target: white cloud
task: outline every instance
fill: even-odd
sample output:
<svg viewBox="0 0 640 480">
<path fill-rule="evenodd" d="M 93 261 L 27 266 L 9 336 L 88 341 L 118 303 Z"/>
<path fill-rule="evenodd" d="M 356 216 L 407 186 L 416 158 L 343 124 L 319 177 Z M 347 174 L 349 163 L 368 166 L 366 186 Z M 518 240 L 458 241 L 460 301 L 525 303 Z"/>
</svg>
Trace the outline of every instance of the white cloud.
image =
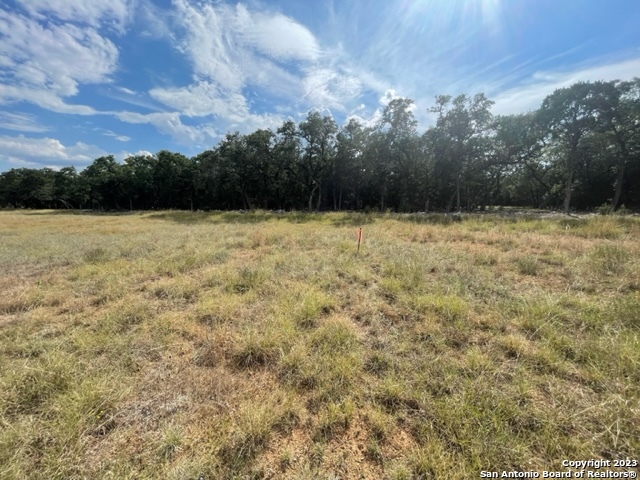
<svg viewBox="0 0 640 480">
<path fill-rule="evenodd" d="M 121 32 L 130 18 L 130 3 L 125 0 L 60 0 L 56 1 L 46 0 L 17 0 L 33 16 L 44 20 L 53 17 L 65 21 L 82 23 L 97 27 L 103 25 L 112 26 Z"/>
<path fill-rule="evenodd" d="M 313 106 L 318 107 L 324 107 L 337 109 L 343 111 L 346 109 L 345 103 L 353 103 L 360 95 L 362 88 L 362 84 L 356 77 L 342 73 L 332 68 L 312 68 L 304 79 L 303 84 L 305 94 L 304 98 Z"/>
<path fill-rule="evenodd" d="M 247 116 L 249 108 L 244 96 L 239 93 L 231 91 L 226 91 L 213 83 L 205 81 L 201 81 L 182 88 L 171 88 L 167 89 L 159 88 L 152 89 L 149 93 L 151 97 L 181 112 L 186 116 L 195 117 L 211 115 L 218 115 L 231 121 L 238 121 Z"/>
<path fill-rule="evenodd" d="M 11 130 L 27 132 L 43 132 L 51 130 L 47 127 L 39 124 L 35 116 L 30 114 L 22 113 L 18 113 L 0 112 L 0 128 Z"/>
<path fill-rule="evenodd" d="M 386 107 L 391 101 L 400 97 L 394 89 L 387 89 L 379 100 L 380 105 L 384 106 Z"/>
<path fill-rule="evenodd" d="M 362 126 L 369 128 L 377 127 L 382 119 L 384 109 L 392 100 L 403 97 L 393 89 L 386 89 L 378 101 L 379 106 L 368 116 L 366 116 L 366 109 L 363 103 L 350 112 L 346 119 L 346 124 L 352 119 L 357 120 Z M 418 110 L 415 103 L 411 105 L 410 109 L 414 114 L 418 112 Z"/>
<path fill-rule="evenodd" d="M 46 165 L 54 165 L 74 163 L 77 164 L 86 164 L 91 163 L 94 159 L 109 154 L 97 146 L 78 142 L 74 145 L 68 146 L 63 145 L 59 140 L 47 137 L 39 138 L 26 137 L 23 135 L 13 136 L 0 135 L 0 158 L 10 161 L 14 164 L 16 159 L 20 159 L 27 162 L 41 166 Z"/>
<path fill-rule="evenodd" d="M 154 101 L 150 100 L 147 94 L 142 92 L 135 92 L 125 88 L 126 92 L 120 87 L 115 88 L 106 88 L 101 93 L 105 96 L 121 102 L 143 108 L 148 110 L 160 112 L 165 111 L 161 104 Z M 107 111 L 102 113 L 108 113 Z"/>
<path fill-rule="evenodd" d="M 123 122 L 134 124 L 150 124 L 157 128 L 159 132 L 170 135 L 176 141 L 184 145 L 191 146 L 196 146 L 207 145 L 213 142 L 220 137 L 212 125 L 203 124 L 196 126 L 184 125 L 181 120 L 179 112 L 166 112 L 142 114 L 135 112 L 123 111 L 121 112 L 114 112 L 114 115 Z"/>
<path fill-rule="evenodd" d="M 101 133 L 105 136 L 112 137 L 119 141 L 124 142 L 131 140 L 131 138 L 127 136 L 123 135 L 120 135 L 110 130 L 95 127 L 93 130 Z"/>
<path fill-rule="evenodd" d="M 290 18 L 278 13 L 273 14 L 259 12 L 251 14 L 243 4 L 237 4 L 235 17 L 238 36 L 243 42 L 268 56 L 277 60 L 314 60 L 318 58 L 320 49 L 314 36 L 307 28 Z"/>
<path fill-rule="evenodd" d="M 192 4 L 186 0 L 176 0 L 175 3 L 178 22 L 184 30 L 184 35 L 179 43 L 179 47 L 192 61 L 194 72 L 198 77 L 213 80 L 222 87 L 236 91 L 242 87 L 248 79 L 259 77 L 260 65 L 256 65 L 256 58 L 266 57 L 279 62 L 304 61 L 312 61 L 318 58 L 320 49 L 314 36 L 307 28 L 290 18 L 278 13 L 255 12 L 249 11 L 243 4 L 238 4 L 235 8 L 225 4 Z"/>
<path fill-rule="evenodd" d="M 495 104 L 492 110 L 495 114 L 504 114 L 523 113 L 538 108 L 546 96 L 552 93 L 557 89 L 568 87 L 575 83 L 582 81 L 592 81 L 629 80 L 635 77 L 640 77 L 640 58 L 606 64 L 586 66 L 569 71 L 540 71 L 533 74 L 528 82 L 507 90 L 495 96 Z"/>
<path fill-rule="evenodd" d="M 32 103 L 42 108 L 58 113 L 85 115 L 93 115 L 97 113 L 92 107 L 84 105 L 70 104 L 66 103 L 62 98 L 52 91 L 25 86 L 26 87 L 9 85 L 0 83 L 0 105 L 21 101 Z"/>
<path fill-rule="evenodd" d="M 175 42 L 174 34 L 172 30 L 172 16 L 170 11 L 161 8 L 156 5 L 150 0 L 136 0 L 136 6 L 135 11 L 137 32 L 142 36 L 157 39 L 168 39 Z"/>
<path fill-rule="evenodd" d="M 193 6 L 184 0 L 176 0 L 176 6 L 179 20 L 186 32 L 179 46 L 182 52 L 188 56 L 192 63 L 195 74 L 201 78 L 212 79 L 223 88 L 236 91 L 241 89 L 247 76 L 242 67 L 248 65 L 248 56 L 250 52 L 238 48 L 238 40 L 230 26 L 234 23 L 232 9 L 228 6 L 223 5 L 216 7 L 210 4 L 203 4 L 198 7 Z"/>
<path fill-rule="evenodd" d="M 382 108 L 377 108 L 372 114 L 368 116 L 364 112 L 360 113 L 352 112 L 346 117 L 345 121 L 346 125 L 352 119 L 356 120 L 359 123 L 364 127 L 369 128 L 373 128 L 379 125 L 382 118 Z M 360 112 L 361 108 L 357 111 Z"/>
<path fill-rule="evenodd" d="M 121 163 L 129 157 L 134 156 L 147 156 L 154 157 L 156 156 L 152 153 L 146 150 L 139 150 L 134 153 L 133 153 L 126 151 L 122 151 L 114 155 L 117 161 Z"/>
<path fill-rule="evenodd" d="M 128 88 L 119 86 L 120 87 L 116 87 L 116 89 L 123 93 L 130 95 L 136 95 L 136 92 Z"/>
<path fill-rule="evenodd" d="M 101 36 L 94 28 L 49 22 L 45 25 L 21 15 L 0 10 L 0 65 L 2 69 L 0 76 L 0 104 L 18 101 L 27 101 L 47 109 L 61 113 L 92 114 L 96 111 L 88 106 L 66 104 L 63 99 L 78 94 L 78 85 L 110 82 L 110 76 L 115 70 L 118 57 L 118 49 L 110 40 Z"/>
<path fill-rule="evenodd" d="M 237 129 L 244 132 L 257 128 L 278 127 L 284 118 L 277 114 L 258 113 L 253 111 L 249 95 L 261 96 L 291 105 L 293 109 L 306 108 L 328 108 L 346 111 L 362 93 L 363 84 L 335 52 L 323 51 L 314 36 L 305 26 L 282 14 L 251 9 L 242 4 L 232 6 L 223 4 L 197 3 L 186 0 L 175 0 L 175 25 L 180 27 L 177 31 L 177 48 L 191 61 L 194 81 L 190 85 L 156 88 L 148 91 L 152 98 L 188 117 L 212 116 L 217 130 Z M 373 79 L 368 78 L 364 81 L 369 85 Z"/>
</svg>

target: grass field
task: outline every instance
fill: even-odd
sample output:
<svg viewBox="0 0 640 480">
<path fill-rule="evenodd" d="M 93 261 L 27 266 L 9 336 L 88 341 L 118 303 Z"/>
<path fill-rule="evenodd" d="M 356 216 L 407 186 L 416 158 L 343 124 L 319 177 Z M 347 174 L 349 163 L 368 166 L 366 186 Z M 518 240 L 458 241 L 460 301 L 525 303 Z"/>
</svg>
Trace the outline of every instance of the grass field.
<svg viewBox="0 0 640 480">
<path fill-rule="evenodd" d="M 637 458 L 640 451 L 640 219 L 631 217 L 537 218 L 470 217 L 454 223 L 449 217 L 348 214 L 194 213 L 182 212 L 100 215 L 60 212 L 0 211 L 0 477 L 4 479 L 110 478 L 217 479 L 225 478 L 360 479 L 479 478 L 482 470 L 562 470 L 561 460 Z M 356 254 L 356 231 L 362 225 L 365 241 Z"/>
</svg>

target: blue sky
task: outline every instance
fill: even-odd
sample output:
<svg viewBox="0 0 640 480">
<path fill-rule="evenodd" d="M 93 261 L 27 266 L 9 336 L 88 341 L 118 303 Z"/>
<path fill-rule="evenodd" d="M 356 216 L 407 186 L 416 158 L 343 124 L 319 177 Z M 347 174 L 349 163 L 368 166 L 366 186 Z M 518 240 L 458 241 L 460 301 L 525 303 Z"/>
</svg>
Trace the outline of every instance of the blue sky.
<svg viewBox="0 0 640 480">
<path fill-rule="evenodd" d="M 80 170 L 100 155 L 113 154 L 121 161 L 130 154 L 168 149 L 191 156 L 215 145 L 227 131 L 250 132 L 258 128 L 277 128 L 286 118 L 299 122 L 311 108 L 329 111 L 340 124 L 352 116 L 367 124 L 375 122 L 385 104 L 395 96 L 412 97 L 421 131 L 434 120 L 428 112 L 435 95 L 483 92 L 495 102 L 494 114 L 517 113 L 535 109 L 547 94 L 578 81 L 640 78 L 640 3 L 636 0 L 301 0 L 227 2 L 203 0 L 7 0 L 0 7 L 0 171 L 22 167 L 61 167 L 74 164 Z"/>
</svg>

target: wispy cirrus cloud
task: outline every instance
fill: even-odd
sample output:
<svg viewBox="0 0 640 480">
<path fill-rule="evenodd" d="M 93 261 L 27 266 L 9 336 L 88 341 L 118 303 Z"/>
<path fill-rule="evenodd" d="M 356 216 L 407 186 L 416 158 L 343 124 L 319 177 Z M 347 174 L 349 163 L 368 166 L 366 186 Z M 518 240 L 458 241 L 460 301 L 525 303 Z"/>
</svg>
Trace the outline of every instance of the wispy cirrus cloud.
<svg viewBox="0 0 640 480">
<path fill-rule="evenodd" d="M 106 129 L 98 127 L 93 127 L 93 131 L 100 133 L 101 135 L 113 138 L 121 142 L 126 142 L 131 140 L 131 137 L 129 137 L 125 135 L 118 134 L 108 129 Z"/>
<path fill-rule="evenodd" d="M 64 99 L 76 95 L 80 84 L 104 83 L 110 81 L 110 76 L 114 73 L 118 58 L 118 49 L 112 41 L 102 36 L 92 27 L 83 27 L 70 24 L 51 22 L 41 23 L 34 19 L 21 14 L 0 9 L 0 34 L 2 49 L 0 55 L 0 104 L 25 101 L 55 112 L 81 114 L 95 114 L 95 109 L 89 106 L 67 104 Z"/>
<path fill-rule="evenodd" d="M 49 131 L 49 127 L 40 124 L 35 116 L 31 114 L 16 112 L 12 113 L 8 112 L 0 112 L 0 128 L 17 131 L 39 133 Z"/>
<path fill-rule="evenodd" d="M 292 113 L 302 108 L 329 108 L 345 111 L 356 102 L 363 89 L 363 82 L 345 66 L 341 66 L 331 51 L 323 48 L 310 30 L 293 19 L 280 13 L 251 8 L 243 4 L 233 5 L 191 2 L 187 0 L 175 0 L 174 24 L 180 26 L 176 47 L 191 63 L 194 81 L 187 85 L 154 88 L 149 91 L 151 97 L 187 116 L 194 117 L 210 117 L 219 130 L 227 126 L 245 131 L 257 127 L 266 127 L 281 123 L 283 110 Z M 257 90 L 256 95 L 267 96 L 289 106 L 276 113 L 255 112 L 249 94 Z"/>
<path fill-rule="evenodd" d="M 171 136 L 178 142 L 184 145 L 207 145 L 212 143 L 217 140 L 220 136 L 212 125 L 202 124 L 197 126 L 185 125 L 181 120 L 179 112 L 157 112 L 144 114 L 135 112 L 125 111 L 112 113 L 119 119 L 124 122 L 134 124 L 149 124 L 153 126 L 160 132 Z"/>
<path fill-rule="evenodd" d="M 43 20 L 53 17 L 63 21 L 86 24 L 96 28 L 103 26 L 112 27 L 121 32 L 131 18 L 134 2 L 123 0 L 65 0 L 61 1 L 41 0 L 18 0 L 22 7 L 34 17 Z"/>
<path fill-rule="evenodd" d="M 505 90 L 494 96 L 495 104 L 492 111 L 497 114 L 508 114 L 521 113 L 537 109 L 547 95 L 553 93 L 556 89 L 568 87 L 575 83 L 582 81 L 591 81 L 630 80 L 636 77 L 640 77 L 640 58 L 633 58 L 610 63 L 606 63 L 586 65 L 577 65 L 572 69 L 540 71 L 536 71 L 525 81 L 514 87 Z"/>
</svg>

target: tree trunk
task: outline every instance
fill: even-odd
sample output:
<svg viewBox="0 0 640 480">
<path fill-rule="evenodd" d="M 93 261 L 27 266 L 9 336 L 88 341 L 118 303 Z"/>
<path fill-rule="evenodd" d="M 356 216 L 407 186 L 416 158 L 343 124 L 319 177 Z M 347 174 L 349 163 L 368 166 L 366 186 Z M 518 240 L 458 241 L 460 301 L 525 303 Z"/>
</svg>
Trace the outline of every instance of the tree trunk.
<svg viewBox="0 0 640 480">
<path fill-rule="evenodd" d="M 615 186 L 614 196 L 612 200 L 611 207 L 613 211 L 617 210 L 618 206 L 621 196 L 624 179 L 625 163 L 624 161 L 620 162 L 620 163 L 616 177 Z"/>
<path fill-rule="evenodd" d="M 458 174 L 456 178 L 456 210 L 459 211 L 461 210 L 461 204 L 460 183 L 460 174 Z"/>
<path fill-rule="evenodd" d="M 247 201 L 246 196 L 244 190 L 242 190 L 241 195 L 243 207 L 243 210 L 247 210 Z"/>
<path fill-rule="evenodd" d="M 565 214 L 569 214 L 570 203 L 572 191 L 573 183 L 573 173 L 574 175 L 573 167 L 571 167 L 568 173 L 567 184 L 565 190 L 565 195 L 563 203 L 563 210 Z"/>
<path fill-rule="evenodd" d="M 453 204 L 456 194 L 456 191 L 454 191 L 451 196 L 447 204 L 446 208 L 446 212 L 450 214 Z"/>
<path fill-rule="evenodd" d="M 308 209 L 310 213 L 313 209 L 313 197 L 315 192 L 318 187 L 317 183 L 313 188 L 309 198 Z"/>
</svg>

